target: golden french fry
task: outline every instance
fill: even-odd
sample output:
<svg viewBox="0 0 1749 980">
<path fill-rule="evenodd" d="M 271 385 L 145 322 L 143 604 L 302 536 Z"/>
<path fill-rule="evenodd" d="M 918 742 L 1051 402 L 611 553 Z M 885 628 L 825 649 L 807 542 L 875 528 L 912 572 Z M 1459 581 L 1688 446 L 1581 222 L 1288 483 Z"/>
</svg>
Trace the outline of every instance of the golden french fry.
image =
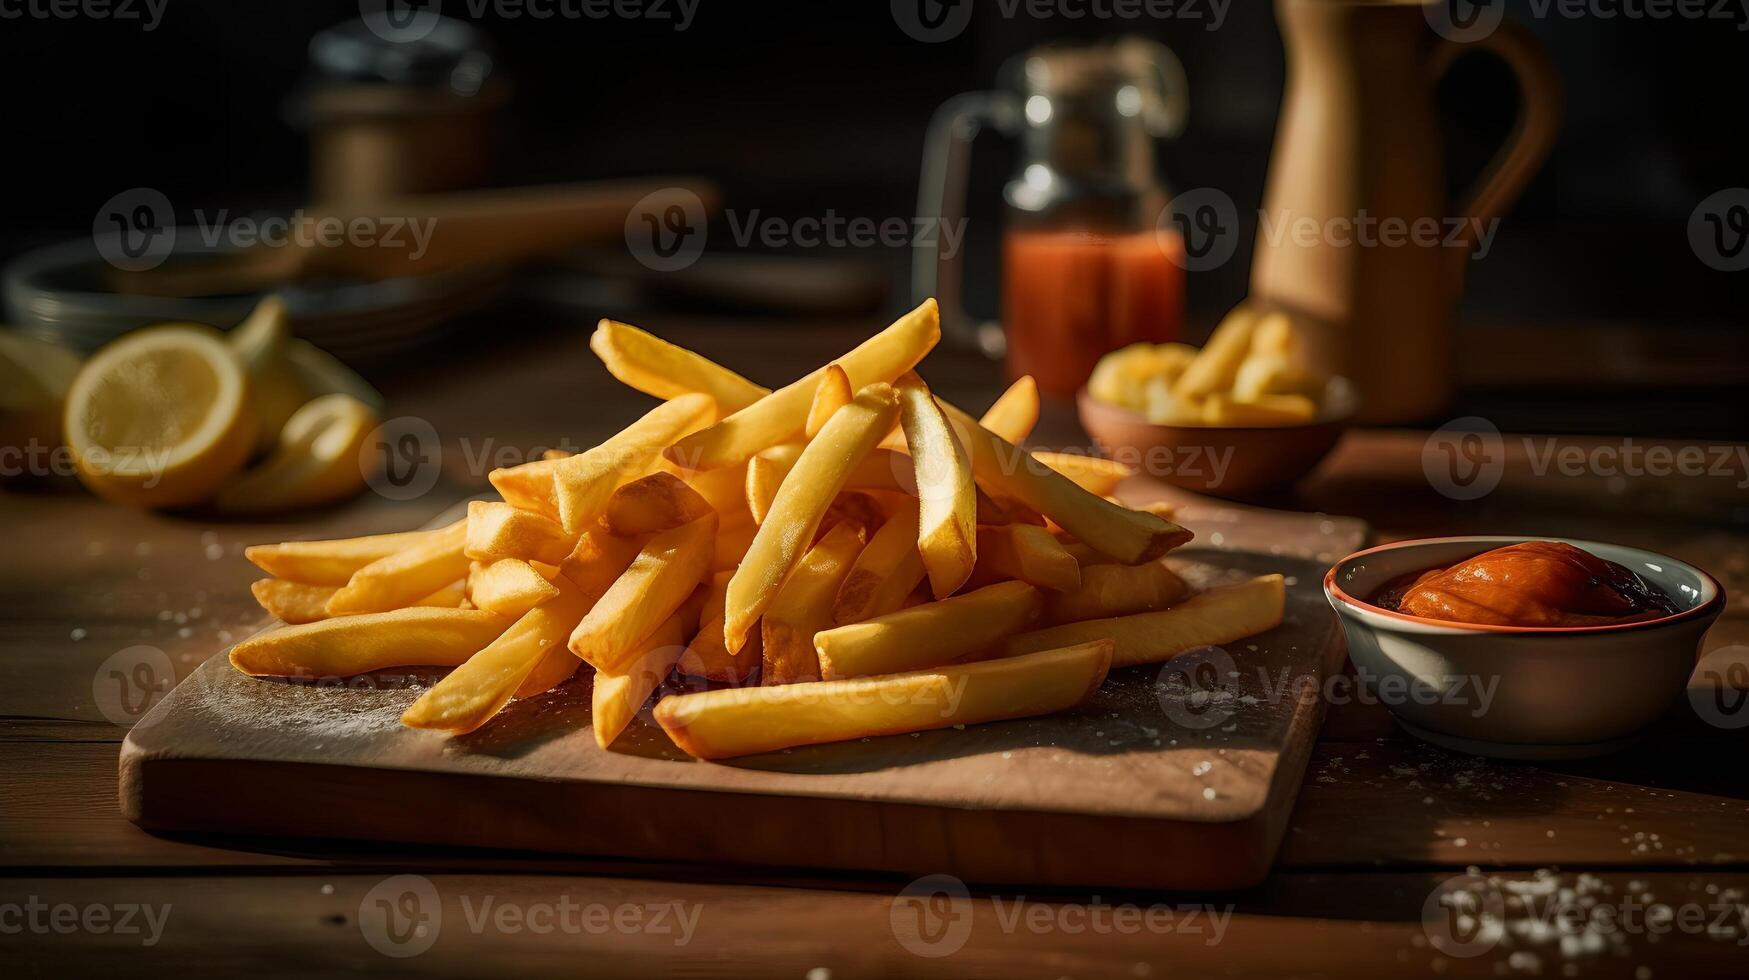
<svg viewBox="0 0 1749 980">
<path fill-rule="evenodd" d="M 651 694 L 672 671 L 685 650 L 685 637 L 697 627 L 699 602 L 688 601 L 663 621 L 650 636 L 640 642 L 630 661 L 617 671 L 598 671 L 594 679 L 592 693 L 592 728 L 597 745 L 605 749 L 622 733 Z"/>
<path fill-rule="evenodd" d="M 625 484 L 614 491 L 603 511 L 602 522 L 610 533 L 623 536 L 633 536 L 666 530 L 692 522 L 714 511 L 708 501 L 679 478 L 664 472 L 659 472 Z"/>
<path fill-rule="evenodd" d="M 1019 444 L 1030 435 L 1039 418 L 1040 402 L 1036 382 L 1029 374 L 1014 381 L 986 411 L 979 421 L 981 425 L 1012 443 Z"/>
<path fill-rule="evenodd" d="M 488 563 L 509 557 L 557 565 L 569 554 L 574 546 L 576 535 L 568 533 L 556 523 L 531 511 L 523 510 L 504 502 L 475 500 L 469 502 L 466 539 L 464 553 L 469 559 Z"/>
<path fill-rule="evenodd" d="M 559 463 L 571 454 L 562 456 L 548 457 L 514 466 L 495 469 L 488 474 L 488 480 L 507 503 L 520 509 L 534 512 L 555 522 L 559 520 L 558 504 L 554 491 L 554 475 Z"/>
<path fill-rule="evenodd" d="M 1272 394 L 1296 394 L 1311 397 L 1319 394 L 1323 386 L 1312 372 L 1305 369 L 1284 354 L 1259 353 L 1254 346 L 1253 351 L 1242 363 L 1233 382 L 1232 397 L 1240 402 L 1253 401 Z"/>
<path fill-rule="evenodd" d="M 773 685 L 819 680 L 821 673 L 814 647 L 815 635 L 831 626 L 832 606 L 840 586 L 865 542 L 863 526 L 841 521 L 808 551 L 760 620 L 762 647 L 762 684 Z"/>
<path fill-rule="evenodd" d="M 717 412 L 716 404 L 707 394 L 689 393 L 672 398 L 594 448 L 559 461 L 553 472 L 554 494 L 561 525 L 570 533 L 579 533 L 595 522 L 612 491 L 623 483 L 643 476 L 655 469 L 664 450 L 679 439 L 711 423 Z"/>
<path fill-rule="evenodd" d="M 813 399 L 826 369 L 821 368 L 732 414 L 711 427 L 684 438 L 666 451 L 667 458 L 682 466 L 694 469 L 707 469 L 740 463 L 762 450 L 802 435 Z M 938 311 L 934 299 L 930 299 L 834 362 L 847 373 L 853 389 L 860 391 L 872 383 L 892 381 L 919 362 L 938 342 L 940 335 Z"/>
<path fill-rule="evenodd" d="M 314 622 L 328 618 L 326 607 L 327 601 L 338 590 L 338 586 L 319 586 L 273 578 L 256 580 L 251 585 L 251 590 L 257 602 L 265 611 L 286 623 L 294 625 Z"/>
<path fill-rule="evenodd" d="M 1054 592 L 1066 592 L 1078 588 L 1081 583 L 1080 565 L 1058 540 L 1044 528 L 1028 524 L 1012 524 L 1003 526 L 978 528 L 978 564 L 971 581 L 979 584 L 1014 579 Z"/>
<path fill-rule="evenodd" d="M 881 526 L 887 520 L 887 511 L 883 505 L 873 494 L 847 490 L 839 494 L 831 504 L 816 534 L 815 542 L 836 523 L 847 522 L 864 529 Z"/>
<path fill-rule="evenodd" d="M 747 687 L 668 696 L 658 703 L 654 717 L 678 747 L 696 758 L 717 759 L 774 751 L 797 746 L 927 730 L 1046 714 L 1071 708 L 1089 696 L 1103 681 L 1111 664 L 1111 643 L 1104 641 L 1024 656 L 897 675 L 768 687 Z"/>
<path fill-rule="evenodd" d="M 758 528 L 754 523 L 747 522 L 720 529 L 714 544 L 710 567 L 712 571 L 733 571 L 744 559 L 750 547 Z"/>
<path fill-rule="evenodd" d="M 889 384 L 876 382 L 860 389 L 851 404 L 836 412 L 804 450 L 781 487 L 729 586 L 725 618 L 725 647 L 738 652 L 754 622 L 763 615 L 813 539 L 826 512 L 841 491 L 849 473 L 890 428 L 898 414 L 897 394 Z"/>
<path fill-rule="evenodd" d="M 616 537 L 599 530 L 593 530 L 582 535 L 572 553 L 556 571 L 577 586 L 587 602 L 586 610 L 592 608 L 637 557 L 646 539 Z M 581 662 L 564 644 L 555 644 L 549 648 L 515 692 L 515 698 L 531 697 L 555 687 L 575 674 Z"/>
<path fill-rule="evenodd" d="M 469 601 L 464 584 L 458 581 L 435 592 L 413 604 L 419 606 L 446 608 L 469 608 L 462 603 Z"/>
<path fill-rule="evenodd" d="M 1162 609 L 1183 598 L 1189 590 L 1184 581 L 1160 561 L 1134 566 L 1115 564 L 1096 564 L 1080 568 L 1080 587 L 1069 591 L 1046 594 L 1043 622 L 1051 625 L 1094 619 L 1100 619 Z"/>
<path fill-rule="evenodd" d="M 423 694 L 402 714 L 401 723 L 410 727 L 464 733 L 480 727 L 502 709 L 538 662 L 553 648 L 562 647 L 566 636 L 583 616 L 588 605 L 587 596 L 561 575 L 552 584 L 559 595 L 527 611 L 492 641 Z"/>
<path fill-rule="evenodd" d="M 1302 395 L 1290 394 L 1274 394 L 1262 395 L 1251 401 L 1237 401 L 1222 393 L 1208 395 L 1203 404 L 1202 422 L 1207 425 L 1264 427 L 1309 424 L 1317 418 L 1317 403 Z"/>
<path fill-rule="evenodd" d="M 1082 541 L 1128 565 L 1153 560 L 1192 538 L 1190 531 L 1154 515 L 1115 505 L 1093 494 L 995 434 L 977 425 L 957 410 L 943 406 L 959 431 L 966 433 L 975 476 L 996 498 L 1010 497 L 1049 518 Z"/>
<path fill-rule="evenodd" d="M 1245 304 L 1229 312 L 1212 334 L 1208 341 L 1171 387 L 1172 394 L 1178 401 L 1196 401 L 1213 393 L 1230 391 L 1240 365 L 1251 348 L 1253 332 L 1259 316 Z"/>
<path fill-rule="evenodd" d="M 686 601 L 703 579 L 712 555 L 717 519 L 713 511 L 692 523 L 653 535 L 625 572 L 607 590 L 571 634 L 568 645 L 573 654 L 600 670 L 619 670 L 638 650 L 637 645 Z"/>
<path fill-rule="evenodd" d="M 970 463 L 960 442 L 935 398 L 914 372 L 907 373 L 897 385 L 901 402 L 901 422 L 913 461 L 920 508 L 917 545 L 935 597 L 940 600 L 956 592 L 971 575 L 976 559 L 977 538 L 976 527 L 977 498 Z"/>
<path fill-rule="evenodd" d="M 748 460 L 746 466 L 745 500 L 756 525 L 762 523 L 784 480 L 799 458 L 804 447 L 803 443 L 786 443 L 765 449 Z"/>
<path fill-rule="evenodd" d="M 510 617 L 519 617 L 535 607 L 560 596 L 560 587 L 528 562 L 520 559 L 501 559 L 483 567 L 474 577 L 468 592 L 476 607 Z"/>
<path fill-rule="evenodd" d="M 821 677 L 828 680 L 893 673 L 936 667 L 1001 651 L 1002 640 L 1035 625 L 1042 608 L 1042 596 L 1037 588 L 1022 582 L 1002 582 L 958 596 L 913 606 L 867 621 L 826 630 L 813 637 Z"/>
<path fill-rule="evenodd" d="M 1281 574 L 1260 576 L 1242 584 L 1210 590 L 1164 610 L 1065 624 L 1019 635 L 1009 639 L 1006 649 L 1011 656 L 1101 637 L 1115 640 L 1113 667 L 1164 661 L 1196 647 L 1229 643 L 1273 628 L 1281 623 L 1285 602 L 1285 584 Z"/>
<path fill-rule="evenodd" d="M 1091 566 L 1107 564 L 1120 564 L 1113 558 L 1100 552 L 1081 542 L 1074 540 L 1071 536 L 1066 540 L 1059 536 L 1059 540 L 1063 545 L 1065 550 L 1074 558 L 1084 571 Z M 1142 567 L 1140 566 L 1123 566 L 1127 567 Z"/>
<path fill-rule="evenodd" d="M 466 522 L 459 521 L 441 530 L 401 532 L 346 539 L 289 542 L 251 546 L 245 549 L 245 557 L 259 568 L 280 579 L 314 585 L 343 586 L 360 569 L 372 563 L 430 540 L 444 531 L 453 530 Z"/>
<path fill-rule="evenodd" d="M 1102 497 L 1109 496 L 1122 481 L 1134 473 L 1133 468 L 1117 461 L 1086 455 L 1039 451 L 1033 451 L 1034 457 L 1054 470 L 1066 476 L 1089 492 Z"/>
<path fill-rule="evenodd" d="M 748 505 L 746 467 L 742 465 L 708 470 L 684 472 L 681 477 L 688 486 L 702 497 L 718 513 L 722 527 L 752 521 L 752 516 Z"/>
<path fill-rule="evenodd" d="M 485 611 L 424 607 L 413 607 L 384 612 L 338 617 L 271 630 L 234 645 L 228 659 L 237 670 L 256 676 L 346 677 L 382 669 L 411 666 L 453 666 L 462 663 L 504 631 L 511 620 Z"/>
<path fill-rule="evenodd" d="M 410 605 L 468 575 L 469 560 L 464 551 L 468 530 L 468 522 L 461 522 L 442 530 L 410 548 L 390 555 L 362 567 L 329 599 L 327 611 L 330 616 L 387 611 Z"/>
<path fill-rule="evenodd" d="M 695 353 L 660 339 L 636 327 L 603 318 L 591 338 L 590 346 L 614 377 L 635 389 L 666 400 L 695 391 L 710 396 L 724 414 L 738 411 L 765 396 L 768 390 Z"/>
<path fill-rule="evenodd" d="M 854 393 L 847 374 L 839 364 L 833 363 L 826 366 L 808 412 L 804 430 L 807 437 L 813 438 L 831 415 L 851 401 Z"/>
<path fill-rule="evenodd" d="M 707 586 L 700 612 L 700 625 L 675 667 L 680 673 L 716 682 L 743 684 L 762 663 L 761 639 L 757 631 L 750 635 L 748 644 L 737 654 L 730 654 L 723 644 L 723 621 L 727 585 L 733 573 L 724 571 L 714 574 Z"/>
<path fill-rule="evenodd" d="M 840 588 L 833 605 L 832 620 L 834 625 L 843 625 L 874 618 L 897 610 L 925 576 L 925 568 L 917 547 L 919 504 L 913 500 L 906 500 L 885 522 L 862 550 Z"/>
</svg>

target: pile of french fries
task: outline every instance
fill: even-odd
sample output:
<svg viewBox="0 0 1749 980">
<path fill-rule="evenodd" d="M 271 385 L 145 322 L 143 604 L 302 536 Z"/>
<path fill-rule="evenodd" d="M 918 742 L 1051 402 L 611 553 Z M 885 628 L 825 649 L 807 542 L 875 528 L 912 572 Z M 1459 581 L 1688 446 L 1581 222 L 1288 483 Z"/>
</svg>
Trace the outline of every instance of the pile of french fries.
<svg viewBox="0 0 1749 980">
<path fill-rule="evenodd" d="M 1044 714 L 1070 709 L 1099 687 L 1112 667 L 1161 661 L 1194 647 L 1231 641 L 1277 626 L 1284 610 L 1283 578 L 1273 575 L 1196 595 L 1160 558 L 1192 537 L 1159 509 L 1128 509 L 1109 496 L 1129 471 L 1106 460 L 1017 449 L 1038 419 L 1037 388 L 1023 378 L 977 420 L 935 396 L 913 370 L 940 339 L 936 305 L 930 300 L 838 359 L 780 389 L 768 390 L 709 360 L 627 325 L 603 320 L 590 345 L 617 379 L 663 402 L 598 447 L 491 472 L 500 500 L 470 502 L 466 519 L 437 530 L 251 547 L 247 557 L 274 577 L 255 583 L 257 600 L 289 625 L 236 644 L 229 658 L 238 670 L 261 677 L 331 677 L 426 664 L 454 668 L 405 711 L 404 725 L 455 734 L 478 730 L 514 698 L 534 697 L 591 668 L 594 739 L 608 748 L 673 674 L 690 682 L 657 702 L 652 716 L 678 747 L 697 758 L 723 758 L 804 745 Z"/>
</svg>

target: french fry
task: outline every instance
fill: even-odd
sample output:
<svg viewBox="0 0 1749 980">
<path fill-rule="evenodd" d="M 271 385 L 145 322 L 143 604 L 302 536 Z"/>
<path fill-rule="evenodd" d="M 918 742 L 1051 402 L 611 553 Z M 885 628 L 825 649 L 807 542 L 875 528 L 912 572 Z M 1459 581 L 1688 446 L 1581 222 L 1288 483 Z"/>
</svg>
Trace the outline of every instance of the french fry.
<svg viewBox="0 0 1749 980">
<path fill-rule="evenodd" d="M 443 608 L 469 608 L 465 604 L 468 600 L 464 584 L 458 581 L 440 589 L 414 604 L 416 606 Z"/>
<path fill-rule="evenodd" d="M 885 523 L 887 512 L 882 503 L 869 493 L 845 490 L 838 495 L 831 504 L 816 533 L 816 542 L 834 523 L 847 522 L 864 529 L 879 526 Z"/>
<path fill-rule="evenodd" d="M 1040 451 L 1033 451 L 1034 457 L 1070 479 L 1089 492 L 1098 496 L 1105 497 L 1113 493 L 1120 482 L 1134 473 L 1134 469 L 1118 461 L 1085 455 Z"/>
<path fill-rule="evenodd" d="M 691 523 L 653 536 L 622 575 L 613 583 L 571 632 L 568 647 L 576 656 L 600 670 L 619 670 L 639 649 L 637 645 L 686 601 L 703 579 L 710 561 L 718 520 L 713 512 Z"/>
<path fill-rule="evenodd" d="M 1192 538 L 1190 531 L 1157 516 L 1116 505 L 1090 493 L 1015 446 L 978 425 L 953 408 L 943 406 L 959 431 L 966 433 L 975 476 L 999 501 L 1008 496 L 1048 517 L 1083 542 L 1127 564 L 1138 564 L 1155 559 Z"/>
<path fill-rule="evenodd" d="M 638 556 L 647 538 L 617 538 L 598 529 L 582 534 L 572 553 L 559 568 L 559 573 L 576 585 L 587 601 L 586 611 L 592 608 Z M 575 674 L 581 662 L 563 643 L 549 648 L 515 692 L 515 698 L 531 697 L 555 687 Z"/>
<path fill-rule="evenodd" d="M 1102 684 L 1111 664 L 1111 643 L 1105 641 L 1011 658 L 897 675 L 768 687 L 747 687 L 667 696 L 655 707 L 656 720 L 680 749 L 697 758 L 716 759 L 770 752 L 797 746 L 927 730 L 1047 714 L 1072 708 Z"/>
<path fill-rule="evenodd" d="M 976 559 L 977 538 L 976 527 L 977 496 L 967 454 L 932 394 L 914 372 L 907 373 L 898 384 L 901 407 L 901 423 L 912 456 L 920 508 L 917 544 L 934 596 L 940 600 L 956 592 L 971 575 Z"/>
<path fill-rule="evenodd" d="M 756 524 L 762 524 L 786 477 L 800 456 L 805 444 L 797 442 L 780 444 L 761 451 L 747 461 L 745 495 L 748 508 Z"/>
<path fill-rule="evenodd" d="M 1203 401 L 1202 424 L 1224 426 L 1255 426 L 1260 427 L 1302 425 L 1315 421 L 1317 413 L 1317 404 L 1306 396 L 1295 394 L 1266 394 L 1249 401 L 1238 401 L 1223 393 L 1213 393 Z"/>
<path fill-rule="evenodd" d="M 757 631 L 750 635 L 748 644 L 737 654 L 730 654 L 723 644 L 723 621 L 727 585 L 732 573 L 718 571 L 707 585 L 700 612 L 700 626 L 689 642 L 676 667 L 679 673 L 715 682 L 743 684 L 762 663 L 762 643 Z"/>
<path fill-rule="evenodd" d="M 402 714 L 401 723 L 409 727 L 463 733 L 477 729 L 502 709 L 541 659 L 552 649 L 562 648 L 565 638 L 585 613 L 589 601 L 575 585 L 560 575 L 552 584 L 559 595 L 525 612 L 496 638 L 427 691 Z"/>
<path fill-rule="evenodd" d="M 511 617 L 519 617 L 539 605 L 560 596 L 560 588 L 527 561 L 512 558 L 499 560 L 487 565 L 475 576 L 469 590 L 470 597 L 478 608 Z"/>
<path fill-rule="evenodd" d="M 715 425 L 680 440 L 666 451 L 667 458 L 687 468 L 706 469 L 736 464 L 769 447 L 791 440 L 804 434 L 807 416 L 825 369 L 821 368 L 723 419 Z M 848 375 L 853 389 L 860 391 L 872 383 L 892 381 L 919 362 L 938 342 L 940 335 L 938 311 L 934 299 L 930 299 L 834 362 Z"/>
<path fill-rule="evenodd" d="M 331 618 L 306 624 L 289 626 L 253 636 L 233 646 L 228 659 L 237 670 L 254 676 L 347 677 L 382 669 L 411 666 L 452 666 L 460 664 L 501 634 L 511 621 L 501 616 L 480 610 L 416 607 L 377 613 Z"/>
<path fill-rule="evenodd" d="M 294 625 L 318 621 L 329 617 L 326 608 L 327 602 L 339 588 L 335 586 L 318 586 L 272 578 L 257 580 L 251 584 L 251 590 L 258 603 L 265 611 L 286 623 Z M 463 596 L 463 590 L 453 584 L 412 604 L 416 606 L 446 608 L 456 608 Z"/>
<path fill-rule="evenodd" d="M 1039 418 L 1040 402 L 1036 382 L 1029 374 L 1013 382 L 986 411 L 979 421 L 981 425 L 1010 442 L 1018 445 L 1030 435 Z"/>
<path fill-rule="evenodd" d="M 763 614 L 812 541 L 824 515 L 842 489 L 849 473 L 890 428 L 898 414 L 897 394 L 889 384 L 875 383 L 860 389 L 851 404 L 836 412 L 804 450 L 783 483 L 728 588 L 725 616 L 725 646 L 731 651 L 739 651 L 753 623 Z"/>
<path fill-rule="evenodd" d="M 917 547 L 919 504 L 913 500 L 907 500 L 882 525 L 859 554 L 841 586 L 833 604 L 832 623 L 840 626 L 870 619 L 898 610 L 908 596 L 925 577 L 926 571 Z"/>
<path fill-rule="evenodd" d="M 560 523 L 568 533 L 579 533 L 594 523 L 615 487 L 655 470 L 663 450 L 679 439 L 711 423 L 717 412 L 716 404 L 707 394 L 689 393 L 672 398 L 594 448 L 559 461 L 553 472 L 554 493 Z"/>
<path fill-rule="evenodd" d="M 1188 591 L 1186 583 L 1163 563 L 1157 561 L 1135 566 L 1112 564 L 1097 564 L 1080 568 L 1081 583 L 1076 589 L 1057 593 L 1046 593 L 1042 621 L 1050 625 L 1120 616 L 1162 609 L 1183 598 Z"/>
<path fill-rule="evenodd" d="M 633 536 L 667 530 L 691 522 L 715 511 L 709 502 L 679 478 L 664 472 L 659 472 L 622 485 L 612 493 L 603 511 L 602 522 L 610 533 L 623 536 Z"/>
<path fill-rule="evenodd" d="M 819 680 L 822 672 L 813 647 L 816 634 L 831 627 L 832 606 L 840 586 L 866 541 L 862 525 L 841 521 L 807 552 L 760 620 L 762 648 L 762 684 L 773 685 Z"/>
<path fill-rule="evenodd" d="M 1028 524 L 1012 524 L 1003 526 L 977 528 L 978 562 L 971 581 L 979 584 L 1016 579 L 1053 592 L 1067 592 L 1078 588 L 1081 583 L 1080 563 L 1044 528 Z"/>
<path fill-rule="evenodd" d="M 753 521 L 746 494 L 746 474 L 744 465 L 707 470 L 684 472 L 681 477 L 688 486 L 702 497 L 718 513 L 721 527 Z"/>
<path fill-rule="evenodd" d="M 671 399 L 690 392 L 702 393 L 712 398 L 724 414 L 736 412 L 765 396 L 768 390 L 695 353 L 660 339 L 638 328 L 603 318 L 591 338 L 590 347 L 614 377 L 632 388 L 663 399 Z"/>
<path fill-rule="evenodd" d="M 1113 558 L 1100 552 L 1081 542 L 1075 540 L 1070 536 L 1066 534 L 1059 536 L 1059 541 L 1063 544 L 1065 551 L 1071 555 L 1084 570 L 1093 565 L 1112 564 L 1120 564 Z M 1124 566 L 1128 567 L 1141 567 L 1139 566 Z"/>
<path fill-rule="evenodd" d="M 650 636 L 641 641 L 629 662 L 616 672 L 598 671 L 594 679 L 592 691 L 592 727 L 597 746 L 605 749 L 622 733 L 651 694 L 672 671 L 685 650 L 685 637 L 697 628 L 699 601 L 689 600 L 662 622 Z"/>
<path fill-rule="evenodd" d="M 410 605 L 466 576 L 470 561 L 463 551 L 468 533 L 468 522 L 459 522 L 438 532 L 410 548 L 390 555 L 362 567 L 328 600 L 327 611 L 330 616 L 387 611 Z"/>
<path fill-rule="evenodd" d="M 244 556 L 258 567 L 279 579 L 313 585 L 343 586 L 360 568 L 429 540 L 443 532 L 462 525 L 461 521 L 444 529 L 393 533 L 346 539 L 290 542 L 251 546 L 245 549 Z"/>
<path fill-rule="evenodd" d="M 744 559 L 757 531 L 757 525 L 747 522 L 720 529 L 714 543 L 710 567 L 712 571 L 733 571 Z"/>
<path fill-rule="evenodd" d="M 854 394 L 847 374 L 839 364 L 833 363 L 826 366 L 808 412 L 804 430 L 807 437 L 812 439 L 832 414 L 850 402 Z"/>
<path fill-rule="evenodd" d="M 293 625 L 315 622 L 328 618 L 326 607 L 328 599 L 338 590 L 338 586 L 319 586 L 273 578 L 251 582 L 251 592 L 262 609 L 284 622 Z"/>
<path fill-rule="evenodd" d="M 873 450 L 854 467 L 846 483 L 846 489 L 885 491 L 901 493 L 915 497 L 918 492 L 913 460 L 908 453 L 878 448 Z"/>
<path fill-rule="evenodd" d="M 495 469 L 488 473 L 488 480 L 507 503 L 520 509 L 534 512 L 555 522 L 559 520 L 558 504 L 554 491 L 554 475 L 560 462 L 571 454 L 562 456 L 548 457 L 514 466 Z"/>
<path fill-rule="evenodd" d="M 1251 347 L 1253 332 L 1259 317 L 1249 306 L 1241 305 L 1228 313 L 1212 334 L 1208 341 L 1171 387 L 1171 394 L 1176 401 L 1198 401 L 1212 393 L 1229 391 L 1241 364 Z"/>
<path fill-rule="evenodd" d="M 813 638 L 820 674 L 825 680 L 893 673 L 936 667 L 1000 651 L 1003 640 L 1036 624 L 1042 608 L 1042 596 L 1037 588 L 1022 582 L 1002 582 L 958 596 L 905 608 L 881 617 L 820 632 Z"/>
<path fill-rule="evenodd" d="M 1012 637 L 1005 646 L 1010 656 L 1100 638 L 1114 640 L 1113 667 L 1164 661 L 1193 648 L 1232 642 L 1273 628 L 1281 623 L 1285 601 L 1285 584 L 1281 574 L 1259 576 L 1245 583 L 1210 590 L 1164 610 L 1059 625 Z"/>
<path fill-rule="evenodd" d="M 505 502 L 469 501 L 464 555 L 470 559 L 487 563 L 506 558 L 557 564 L 570 554 L 577 535 L 568 533 L 558 524 L 532 511 L 523 510 Z"/>
</svg>

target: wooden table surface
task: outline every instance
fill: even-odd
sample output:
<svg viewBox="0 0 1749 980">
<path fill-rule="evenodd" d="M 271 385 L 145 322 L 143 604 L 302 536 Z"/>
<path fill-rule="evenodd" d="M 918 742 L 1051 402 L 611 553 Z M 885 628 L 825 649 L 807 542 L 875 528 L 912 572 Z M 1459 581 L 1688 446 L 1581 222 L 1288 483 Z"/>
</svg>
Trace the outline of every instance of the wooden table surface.
<svg viewBox="0 0 1749 980">
<path fill-rule="evenodd" d="M 940 882 L 573 859 L 521 853 L 430 851 L 290 840 L 164 839 L 134 829 L 114 806 L 117 744 L 168 668 L 181 676 L 261 620 L 246 586 L 258 573 L 240 557 L 245 544 L 413 527 L 484 485 L 485 470 L 554 445 L 587 446 L 636 415 L 645 403 L 610 381 L 587 351 L 585 330 L 520 335 L 507 324 L 441 362 L 376 372 L 396 414 L 428 424 L 443 449 L 433 489 L 404 501 L 373 493 L 334 510 L 270 525 L 126 512 L 72 490 L 0 494 L 0 677 L 0 958 L 12 977 L 177 972 L 231 976 L 245 969 L 303 976 L 350 970 L 448 975 L 871 976 L 1577 976 L 1672 977 L 1743 974 L 1749 961 L 1749 785 L 1742 774 L 1749 707 L 1727 703 L 1702 718 L 1682 705 L 1635 748 L 1605 759 L 1541 766 L 1465 758 L 1413 740 L 1342 680 L 1329 685 L 1330 710 L 1272 878 L 1238 895 L 983 891 Z M 1617 466 L 1623 439 L 1503 440 L 1506 467 L 1494 492 L 1468 503 L 1441 496 L 1423 468 L 1425 431 L 1354 431 L 1290 506 L 1367 518 L 1382 540 L 1428 533 L 1516 532 L 1601 538 L 1661 550 L 1714 571 L 1732 597 L 1706 648 L 1749 654 L 1749 463 L 1728 446 L 1729 469 L 1703 476 L 1656 476 Z M 858 328 L 801 331 L 655 322 L 647 324 L 770 383 L 847 347 Z M 924 373 L 953 399 L 982 405 L 998 389 L 994 370 L 966 355 L 936 354 Z M 1503 933 L 1447 916 L 1441 900 L 1505 913 Z M 1074 424 L 1059 412 L 1039 432 L 1044 442 L 1074 441 Z M 1567 469 L 1551 462 L 1550 447 L 1586 460 Z"/>
</svg>

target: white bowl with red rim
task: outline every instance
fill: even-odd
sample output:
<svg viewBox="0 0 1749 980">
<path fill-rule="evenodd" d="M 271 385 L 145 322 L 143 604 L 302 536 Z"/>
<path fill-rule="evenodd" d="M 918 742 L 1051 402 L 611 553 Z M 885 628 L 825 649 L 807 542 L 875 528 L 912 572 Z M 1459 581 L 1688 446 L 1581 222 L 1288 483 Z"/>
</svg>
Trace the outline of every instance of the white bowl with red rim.
<svg viewBox="0 0 1749 980">
<path fill-rule="evenodd" d="M 1658 553 L 1598 541 L 1515 536 L 1468 536 L 1408 540 L 1366 549 L 1342 559 L 1327 572 L 1323 588 L 1345 631 L 1350 659 L 1362 684 L 1412 733 L 1435 744 L 1478 755 L 1527 760 L 1581 758 L 1621 749 L 1682 697 L 1694 668 L 1702 637 L 1724 609 L 1725 594 L 1717 579 L 1695 566 Z M 1562 541 L 1628 568 L 1674 601 L 1679 611 L 1657 619 L 1609 625 L 1573 627 L 1521 627 L 1467 624 L 1429 619 L 1382 608 L 1369 601 L 1390 582 L 1404 575 L 1455 564 L 1499 547 L 1535 540 Z"/>
</svg>

